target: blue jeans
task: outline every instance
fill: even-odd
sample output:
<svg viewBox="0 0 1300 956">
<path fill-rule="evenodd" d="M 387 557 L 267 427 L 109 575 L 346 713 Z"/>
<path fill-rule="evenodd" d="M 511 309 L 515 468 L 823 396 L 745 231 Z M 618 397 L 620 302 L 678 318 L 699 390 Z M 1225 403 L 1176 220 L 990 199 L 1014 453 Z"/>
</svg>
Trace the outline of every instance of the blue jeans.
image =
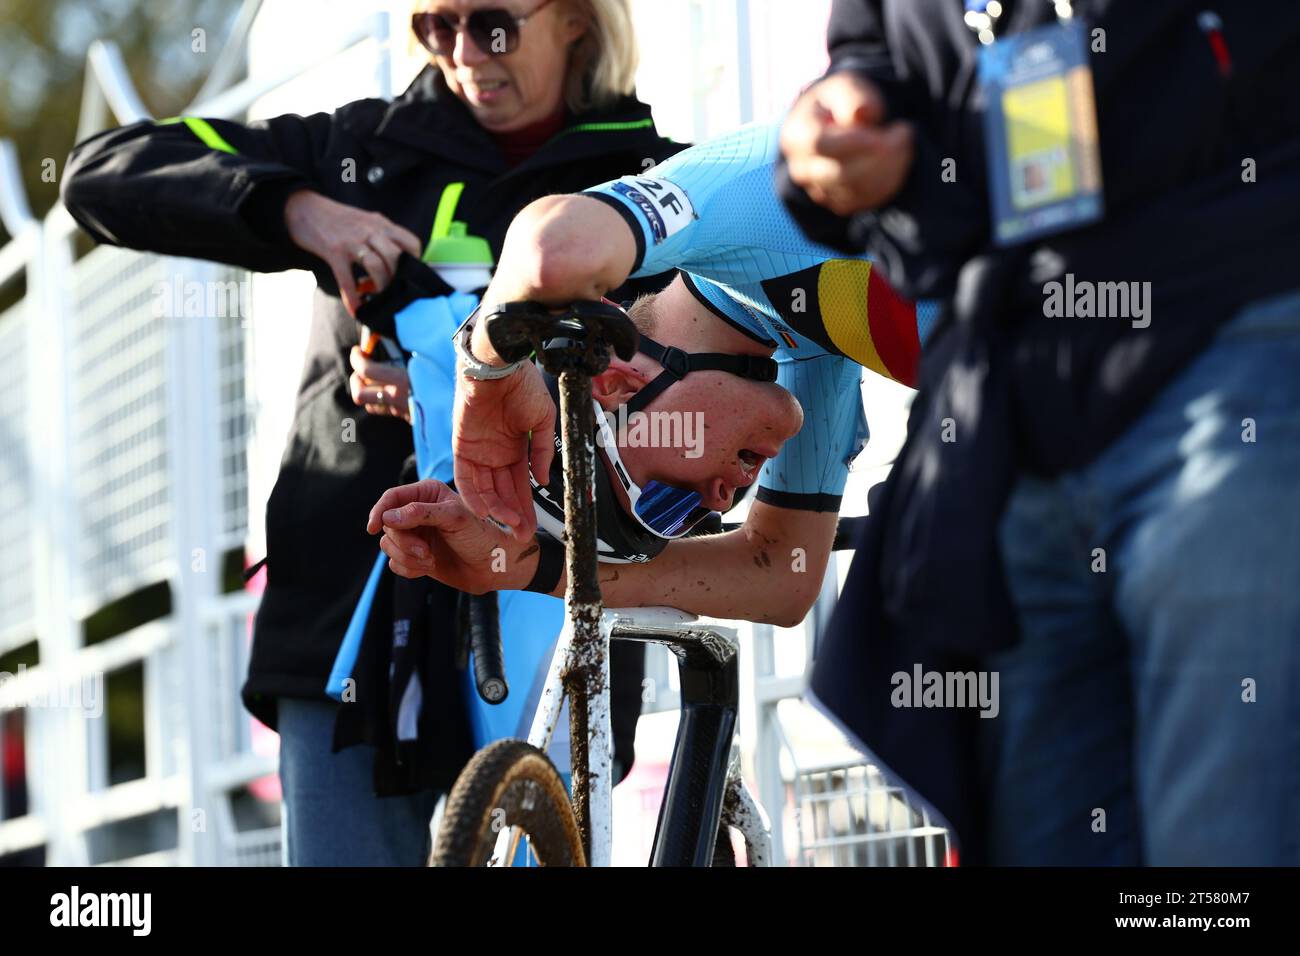
<svg viewBox="0 0 1300 956">
<path fill-rule="evenodd" d="M 1300 292 L 1254 303 L 1225 325 L 1211 344 L 1160 393 L 1132 426 L 1089 466 L 1048 482 L 1021 475 L 1002 523 L 1001 547 L 1021 626 L 1021 642 L 988 662 L 1000 675 L 1000 717 L 979 721 L 993 864 L 1300 865 Z"/>
<path fill-rule="evenodd" d="M 278 727 L 281 739 L 280 774 L 283 796 L 283 859 L 285 866 L 425 866 L 432 851 L 430 825 L 439 794 L 431 791 L 407 796 L 376 797 L 373 791 L 374 748 L 362 744 L 331 754 L 337 703 L 282 698 L 278 699 Z"/>
</svg>

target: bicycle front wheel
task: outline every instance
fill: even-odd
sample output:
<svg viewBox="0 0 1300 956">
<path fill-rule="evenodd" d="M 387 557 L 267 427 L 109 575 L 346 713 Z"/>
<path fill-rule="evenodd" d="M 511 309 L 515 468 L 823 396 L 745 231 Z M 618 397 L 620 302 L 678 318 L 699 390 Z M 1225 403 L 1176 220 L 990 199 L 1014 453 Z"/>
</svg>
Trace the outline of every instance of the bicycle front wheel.
<svg viewBox="0 0 1300 956">
<path fill-rule="evenodd" d="M 547 754 L 523 741 L 507 739 L 494 742 L 479 751 L 460 774 L 448 798 L 432 859 L 432 866 L 487 866 L 502 831 L 510 830 L 513 843 L 506 861 L 515 858 L 515 846 L 525 844 L 542 866 L 586 866 L 586 860 L 578 825 L 563 781 Z"/>
</svg>

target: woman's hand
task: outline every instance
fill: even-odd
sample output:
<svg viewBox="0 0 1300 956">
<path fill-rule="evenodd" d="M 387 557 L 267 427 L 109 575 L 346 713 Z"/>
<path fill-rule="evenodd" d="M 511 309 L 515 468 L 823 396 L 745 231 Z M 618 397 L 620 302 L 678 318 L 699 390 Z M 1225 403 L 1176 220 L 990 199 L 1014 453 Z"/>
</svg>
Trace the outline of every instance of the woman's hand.
<svg viewBox="0 0 1300 956">
<path fill-rule="evenodd" d="M 459 590 L 477 594 L 495 590 L 521 589 L 531 580 L 537 562 L 535 541 L 518 543 L 472 514 L 454 491 L 441 481 L 429 479 L 387 490 L 370 512 L 367 529 L 371 534 L 384 533 L 379 546 L 389 558 L 390 569 L 407 578 L 430 576 Z"/>
<path fill-rule="evenodd" d="M 330 199 L 312 190 L 294 191 L 285 204 L 285 223 L 291 237 L 299 247 L 323 260 L 330 267 L 344 304 L 350 314 L 355 315 L 362 302 L 352 272 L 353 264 L 359 265 L 375 282 L 378 290 L 385 288 L 391 280 L 403 251 L 419 259 L 422 252 L 419 240 L 413 233 L 378 213 L 362 210 Z"/>
<path fill-rule="evenodd" d="M 808 89 L 793 106 L 781 131 L 781 146 L 792 180 L 807 192 L 812 200 L 841 216 L 884 205 L 899 191 L 906 179 L 913 160 L 913 131 L 911 125 L 903 121 L 884 122 L 885 101 L 877 86 L 865 78 L 846 72 L 833 74 Z"/>
<path fill-rule="evenodd" d="M 537 527 L 528 470 L 546 480 L 555 451 L 556 409 L 540 371 L 529 362 L 503 380 L 472 380 L 458 374 L 453 419 L 454 480 L 467 508 L 478 517 L 491 517 L 512 528 L 517 541 L 531 541 Z"/>
<path fill-rule="evenodd" d="M 354 346 L 350 353 L 350 363 L 353 370 L 349 380 L 350 393 L 353 401 L 371 414 L 396 416 L 410 423 L 409 398 L 409 379 L 405 370 L 399 366 L 375 360 L 365 355 L 359 347 Z"/>
</svg>

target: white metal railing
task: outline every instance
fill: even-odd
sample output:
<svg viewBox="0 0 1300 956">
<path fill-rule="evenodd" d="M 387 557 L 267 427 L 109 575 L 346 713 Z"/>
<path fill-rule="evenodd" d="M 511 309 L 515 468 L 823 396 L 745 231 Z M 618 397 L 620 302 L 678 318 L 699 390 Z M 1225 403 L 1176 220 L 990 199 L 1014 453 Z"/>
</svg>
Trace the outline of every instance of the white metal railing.
<svg viewBox="0 0 1300 956">
<path fill-rule="evenodd" d="M 27 336 L 31 294 L 0 315 L 0 354 L 6 356 L 10 386 L 0 391 L 0 502 L 0 547 L 9 558 L 0 567 L 0 655 L 34 636 L 30 627 L 35 615 L 33 570 L 28 543 L 33 533 L 30 506 L 34 478 L 24 427 L 30 396 L 28 370 Z M 39 242 L 40 224 L 32 215 L 22 185 L 22 176 L 16 149 L 10 141 L 0 141 L 0 220 L 13 239 L 0 250 L 0 286 L 26 274 Z"/>
<path fill-rule="evenodd" d="M 32 562 L 21 558 L 30 552 L 29 542 L 33 533 L 30 504 L 32 473 L 22 424 L 29 399 L 26 345 L 26 302 L 21 302 L 0 315 L 0 355 L 5 355 L 9 371 L 7 388 L 0 389 L 0 447 L 6 450 L 0 458 L 0 485 L 4 490 L 0 500 L 0 553 L 10 557 L 0 564 L 0 654 L 34 637 L 30 630 L 35 613 L 33 594 L 34 583 Z"/>
<path fill-rule="evenodd" d="M 246 448 L 251 418 L 245 383 L 247 307 L 230 312 L 167 318 L 161 297 L 177 282 L 227 283 L 243 277 L 227 266 L 102 247 L 74 262 L 75 223 L 60 205 L 40 222 L 27 209 L 13 144 L 0 143 L 0 216 L 13 238 L 0 252 L 0 285 L 25 276 L 26 297 L 0 317 L 0 346 L 10 363 L 9 387 L 0 391 L 0 543 L 7 557 L 0 569 L 0 655 L 37 639 L 40 663 L 0 682 L 0 712 L 23 712 L 30 805 L 25 816 L 0 822 L 0 856 L 43 846 L 48 864 L 274 864 L 280 859 L 276 829 L 239 832 L 230 794 L 275 770 L 275 760 L 251 752 L 249 720 L 238 703 L 255 595 L 221 593 L 222 555 L 243 543 L 248 521 Z M 143 669 L 145 765 L 139 778 L 109 785 L 105 685 L 130 667 Z M 125 123 L 149 118 L 114 44 L 97 41 L 89 51 L 78 140 L 115 121 Z M 217 117 L 241 117 L 252 102 L 305 70 L 371 42 L 377 63 L 387 69 L 388 17 L 376 13 L 308 65 L 269 80 L 247 81 L 213 94 L 230 79 L 217 76 L 188 112 Z M 168 583 L 172 614 L 87 648 L 81 639 L 82 620 L 107 603 L 157 581 Z M 175 815 L 176 846 L 126 859 L 104 858 L 95 830 L 161 812 Z M 242 45 L 258 3 L 251 0 L 242 12 L 235 38 Z M 227 75 L 243 53 L 226 51 L 217 64 Z"/>
<path fill-rule="evenodd" d="M 891 783 L 880 769 L 866 762 L 844 762 L 800 769 L 793 780 L 799 848 L 798 863 L 803 866 L 840 866 L 941 867 L 951 864 L 949 833 L 946 828 L 932 820 L 927 806 L 913 802 L 913 795 L 903 787 Z"/>
</svg>

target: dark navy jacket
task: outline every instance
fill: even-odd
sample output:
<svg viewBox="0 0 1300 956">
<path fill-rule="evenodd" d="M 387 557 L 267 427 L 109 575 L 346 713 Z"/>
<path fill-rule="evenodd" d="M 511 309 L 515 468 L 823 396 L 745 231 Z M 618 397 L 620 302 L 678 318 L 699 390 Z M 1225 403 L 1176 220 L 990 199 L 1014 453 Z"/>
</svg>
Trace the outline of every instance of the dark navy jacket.
<svg viewBox="0 0 1300 956">
<path fill-rule="evenodd" d="M 903 294 L 945 302 L 945 318 L 923 353 L 907 442 L 873 506 L 837 611 L 823 640 L 811 682 L 812 694 L 855 736 L 934 803 L 957 829 L 967 862 L 983 858 L 982 814 L 974 749 L 976 711 L 896 709 L 889 704 L 894 671 L 978 669 L 984 653 L 1014 644 L 1016 624 L 1002 575 L 995 531 L 1017 473 L 1051 476 L 1084 465 L 1110 444 L 1243 304 L 1297 286 L 1295 263 L 1300 255 L 1300 7 L 1280 0 L 1077 0 L 1074 14 L 1104 32 L 1106 52 L 1092 52 L 1106 212 L 1102 222 L 1006 250 L 991 246 L 980 93 L 976 79 L 977 39 L 962 21 L 963 4 L 954 0 L 835 0 L 830 27 L 831 70 L 856 70 L 882 87 L 890 113 L 916 125 L 916 158 L 907 182 L 888 208 L 841 219 L 816 206 L 781 171 L 777 181 L 789 208 L 812 238 L 848 250 L 868 250 Z M 1129 322 L 1048 318 L 1043 313 L 1043 284 L 1071 272 L 1080 280 L 1151 282 L 1151 326 L 1134 330 Z M 1052 5 L 1040 0 L 1004 0 L 1001 32 L 1019 32 L 1054 21 Z M 1217 55 L 1198 13 L 1217 11 L 1228 56 Z M 943 160 L 956 159 L 957 182 L 942 180 Z M 960 441 L 943 443 L 944 422 L 951 417 Z"/>
</svg>

